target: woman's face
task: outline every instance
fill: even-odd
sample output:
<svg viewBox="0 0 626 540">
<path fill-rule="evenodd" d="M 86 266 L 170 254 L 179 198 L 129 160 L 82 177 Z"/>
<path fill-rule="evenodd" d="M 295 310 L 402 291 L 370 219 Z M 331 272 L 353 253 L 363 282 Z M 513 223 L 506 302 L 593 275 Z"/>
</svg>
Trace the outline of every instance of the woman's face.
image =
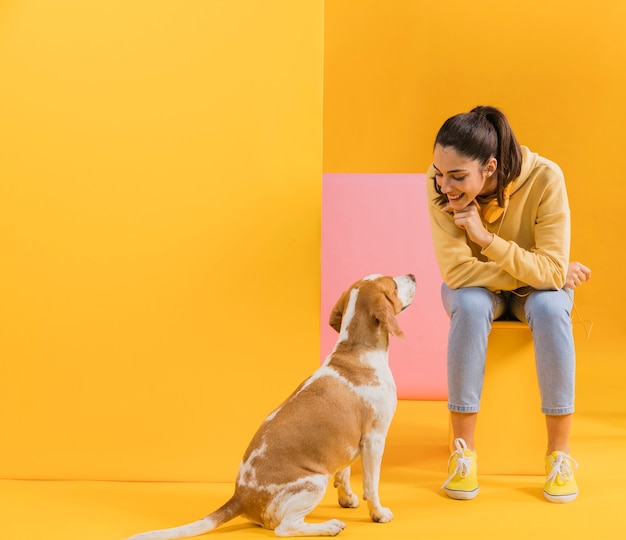
<svg viewBox="0 0 626 540">
<path fill-rule="evenodd" d="M 436 145 L 434 151 L 434 166 L 436 170 L 435 179 L 443 194 L 448 197 L 450 210 L 455 211 L 464 209 L 479 195 L 489 195 L 495 193 L 497 185 L 497 177 L 494 173 L 497 165 L 495 158 L 491 158 L 484 167 L 478 160 L 471 160 L 461 155 L 453 148 Z"/>
</svg>

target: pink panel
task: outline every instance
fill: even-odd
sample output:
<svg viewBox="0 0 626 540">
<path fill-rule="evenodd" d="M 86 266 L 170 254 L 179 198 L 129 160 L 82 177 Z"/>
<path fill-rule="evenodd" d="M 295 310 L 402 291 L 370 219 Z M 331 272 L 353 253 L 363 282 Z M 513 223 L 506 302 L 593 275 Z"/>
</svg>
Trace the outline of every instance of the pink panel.
<svg viewBox="0 0 626 540">
<path fill-rule="evenodd" d="M 377 273 L 388 275 L 413 273 L 417 280 L 416 298 L 412 306 L 398 317 L 398 321 L 405 334 L 405 339 L 392 339 L 390 350 L 390 363 L 397 385 L 399 399 L 447 400 L 445 355 L 449 322 L 440 300 L 441 277 L 434 257 L 426 202 L 425 174 L 324 174 L 322 204 L 322 265 L 321 334 L 322 361 L 330 353 L 337 339 L 337 333 L 328 326 L 328 316 L 340 294 L 355 281 L 367 275 Z"/>
</svg>

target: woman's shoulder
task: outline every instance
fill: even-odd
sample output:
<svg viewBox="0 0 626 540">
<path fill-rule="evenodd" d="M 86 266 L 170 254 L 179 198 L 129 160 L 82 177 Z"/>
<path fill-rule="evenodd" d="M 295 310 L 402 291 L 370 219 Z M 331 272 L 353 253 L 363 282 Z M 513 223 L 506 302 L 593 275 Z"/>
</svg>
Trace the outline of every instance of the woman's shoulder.
<svg viewBox="0 0 626 540">
<path fill-rule="evenodd" d="M 522 147 L 523 155 L 523 161 L 522 170 L 520 176 L 521 183 L 530 180 L 549 183 L 558 182 L 556 183 L 564 182 L 564 175 L 560 166 L 555 162 L 530 150 L 526 147 Z"/>
<path fill-rule="evenodd" d="M 538 156 L 538 166 L 545 168 L 547 172 L 551 173 L 557 177 L 563 180 L 564 176 L 562 169 L 557 163 L 542 156 Z"/>
</svg>

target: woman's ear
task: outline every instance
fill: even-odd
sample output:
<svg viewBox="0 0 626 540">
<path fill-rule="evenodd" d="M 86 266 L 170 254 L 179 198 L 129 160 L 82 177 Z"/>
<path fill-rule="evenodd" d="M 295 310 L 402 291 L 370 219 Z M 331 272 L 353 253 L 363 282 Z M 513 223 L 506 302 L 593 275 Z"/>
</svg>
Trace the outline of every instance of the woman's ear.
<svg viewBox="0 0 626 540">
<path fill-rule="evenodd" d="M 488 161 L 484 169 L 487 176 L 487 177 L 491 177 L 495 172 L 497 169 L 497 161 L 495 157 L 491 157 Z"/>
</svg>

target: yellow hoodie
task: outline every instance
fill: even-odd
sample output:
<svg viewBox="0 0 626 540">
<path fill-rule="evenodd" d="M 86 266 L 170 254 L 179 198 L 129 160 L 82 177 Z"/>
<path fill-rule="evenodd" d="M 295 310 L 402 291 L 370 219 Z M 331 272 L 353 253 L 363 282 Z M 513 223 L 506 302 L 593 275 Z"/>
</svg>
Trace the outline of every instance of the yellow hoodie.
<svg viewBox="0 0 626 540">
<path fill-rule="evenodd" d="M 438 196 L 434 186 L 434 167 L 430 165 L 427 175 L 427 192 L 434 249 L 443 280 L 452 289 L 474 286 L 480 286 L 494 291 L 513 290 L 526 286 L 546 290 L 557 290 L 564 286 L 569 259 L 570 239 L 570 214 L 564 176 L 559 166 L 522 146 L 523 160 L 520 176 L 516 180 L 511 193 L 508 206 L 501 217 L 494 222 L 484 224 L 494 235 L 493 241 L 484 249 L 469 240 L 464 230 L 456 226 L 451 213 L 443 212 L 436 200 Z"/>
</svg>

